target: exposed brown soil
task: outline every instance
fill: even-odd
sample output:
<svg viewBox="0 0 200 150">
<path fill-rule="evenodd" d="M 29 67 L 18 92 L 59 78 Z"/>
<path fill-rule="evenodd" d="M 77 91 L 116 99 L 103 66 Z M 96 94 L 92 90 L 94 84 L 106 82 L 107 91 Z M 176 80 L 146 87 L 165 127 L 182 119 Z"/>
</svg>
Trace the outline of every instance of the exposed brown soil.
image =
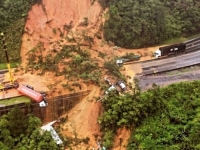
<svg viewBox="0 0 200 150">
<path fill-rule="evenodd" d="M 103 11 L 97 1 L 91 0 L 42 0 L 42 4 L 33 6 L 28 14 L 28 18 L 24 28 L 25 33 L 23 34 L 21 50 L 21 55 L 22 65 L 26 67 L 27 61 L 27 52 L 28 52 L 42 42 L 44 49 L 41 51 L 43 58 L 54 49 L 59 51 L 60 48 L 56 42 L 62 39 L 60 35 L 62 32 L 69 37 L 75 36 L 79 37 L 83 31 L 88 33 L 88 35 L 94 37 L 95 33 L 102 35 L 100 28 L 105 20 L 105 14 L 107 10 Z M 84 150 L 88 148 L 97 148 L 96 136 L 101 136 L 100 127 L 97 121 L 98 117 L 101 112 L 101 102 L 96 102 L 96 97 L 100 96 L 101 91 L 99 87 L 90 84 L 86 84 L 79 80 L 74 80 L 82 85 L 82 89 L 75 88 L 75 92 L 90 90 L 92 91 L 87 97 L 82 100 L 72 109 L 63 116 L 68 116 L 68 120 L 62 127 L 62 134 L 70 137 L 85 138 L 87 137 L 91 139 L 88 144 L 81 143 L 73 147 L 73 150 Z M 52 73 L 46 73 L 41 76 L 37 75 L 38 72 L 27 71 L 29 72 L 20 71 L 14 74 L 20 84 L 28 84 L 34 87 L 38 91 L 48 91 L 52 96 L 56 96 L 60 94 L 70 94 L 69 90 L 63 88 L 60 84 L 71 83 L 75 81 L 68 81 L 63 76 L 57 77 Z M 106 53 L 108 59 L 117 56 L 121 56 L 131 52 L 142 56 L 140 61 L 151 59 L 152 52 L 156 50 L 158 47 L 145 48 L 141 49 L 134 49 L 114 48 L 114 45 L 109 44 L 102 39 L 94 38 L 94 42 L 91 46 L 86 42 L 81 40 L 82 47 L 89 49 L 91 55 L 102 67 L 105 60 L 99 57 L 98 56 L 98 52 Z M 130 135 L 130 131 L 124 128 L 122 128 L 117 131 L 117 136 L 115 137 L 113 149 L 116 150 L 126 150 L 127 141 Z M 127 76 L 129 76 L 128 82 L 132 83 L 134 76 L 142 71 L 141 67 L 138 63 L 133 65 L 125 65 L 123 73 Z M 5 95 L 1 95 L 7 93 L 0 93 L 0 96 L 8 96 L 8 94 L 18 94 L 15 89 Z M 72 25 L 72 28 L 68 32 L 63 29 L 64 25 Z M 88 25 L 86 26 L 80 25 L 84 23 L 84 18 L 88 18 Z M 65 40 L 61 44 L 72 45 L 77 43 L 71 43 Z"/>
<path fill-rule="evenodd" d="M 30 11 L 28 15 L 28 19 L 25 26 L 25 33 L 23 36 L 23 41 L 21 49 L 21 56 L 23 65 L 25 66 L 27 62 L 27 58 L 26 53 L 30 50 L 34 48 L 39 42 L 43 42 L 44 50 L 41 52 L 44 58 L 54 47 L 59 51 L 59 47 L 52 46 L 52 43 L 61 40 L 60 32 L 66 32 L 63 30 L 63 26 L 72 23 L 73 27 L 71 31 L 77 36 L 81 31 L 90 30 L 90 34 L 96 33 L 101 22 L 103 12 L 101 8 L 96 1 L 93 5 L 90 0 L 70 0 L 66 1 L 60 0 L 43 0 L 43 5 L 34 5 Z M 87 85 L 80 80 L 79 82 L 82 87 L 81 91 L 78 87 L 75 91 L 78 92 L 87 90 L 91 90 L 91 93 L 66 114 L 68 117 L 68 121 L 63 127 L 63 135 L 74 137 L 77 133 L 77 138 L 91 138 L 87 146 L 82 143 L 72 149 L 85 149 L 89 147 L 97 147 L 94 135 L 101 135 L 100 130 L 97 121 L 101 107 L 101 102 L 96 103 L 95 97 L 99 96 L 100 91 L 98 87 Z M 49 90 L 53 93 L 52 96 L 60 95 L 59 93 L 64 94 L 68 94 L 71 92 L 62 88 L 61 83 L 72 82 L 74 81 L 68 81 L 62 77 L 56 77 L 51 73 L 47 73 L 42 76 L 37 76 L 35 71 L 33 74 L 28 73 L 22 74 L 18 76 L 20 83 L 25 83 L 37 87 L 36 90 Z M 97 58 L 99 54 L 95 51 L 99 49 L 99 45 L 91 48 L 91 53 L 93 58 Z M 88 24 L 87 28 L 79 26 L 83 22 L 85 17 L 88 18 Z M 66 40 L 62 43 L 71 45 L 75 43 L 68 43 Z M 52 85 L 51 90 L 48 85 Z M 103 61 L 102 60 L 98 58 L 99 61 Z M 105 50 L 102 47 L 101 50 Z M 71 35 L 69 32 L 69 36 Z"/>
<path fill-rule="evenodd" d="M 130 138 L 130 132 L 131 134 L 130 130 L 129 130 L 124 127 L 119 129 L 118 128 L 117 135 L 115 138 L 114 143 L 113 150 L 126 150 L 126 145 L 127 147 L 129 136 Z"/>
<path fill-rule="evenodd" d="M 41 5 L 34 5 L 28 14 L 28 18 L 24 29 L 23 40 L 21 48 L 21 57 L 23 66 L 26 66 L 27 62 L 27 52 L 36 47 L 38 43 L 42 43 L 44 48 L 41 52 L 44 58 L 53 49 L 60 50 L 59 46 L 54 43 L 61 40 L 60 33 L 63 33 L 69 37 L 73 35 L 78 37 L 82 31 L 86 31 L 90 36 L 94 37 L 94 34 L 98 32 L 102 35 L 100 28 L 105 19 L 104 16 L 105 12 L 96 1 L 92 4 L 92 0 L 43 0 Z M 88 146 L 82 143 L 73 148 L 76 149 L 97 148 L 97 142 L 94 136 L 101 135 L 99 126 L 97 119 L 101 110 L 101 102 L 96 102 L 95 97 L 100 96 L 100 88 L 92 85 L 87 85 L 80 80 L 77 81 L 82 85 L 82 89 L 76 88 L 76 92 L 88 90 L 91 90 L 91 93 L 66 114 L 68 117 L 68 121 L 63 127 L 63 135 L 74 137 L 76 133 L 78 138 L 84 138 L 89 137 L 90 139 Z M 37 72 L 30 72 L 26 73 L 20 70 L 15 76 L 21 84 L 29 84 L 39 91 L 49 91 L 54 96 L 61 94 L 68 94 L 71 92 L 65 89 L 60 85 L 63 83 L 74 81 L 68 81 L 63 77 L 56 77 L 50 72 L 38 77 Z M 142 56 L 141 60 L 151 59 L 151 52 L 157 49 L 157 47 L 138 49 L 131 49 L 117 48 L 117 51 L 113 46 L 109 45 L 102 39 L 95 38 L 91 48 L 88 48 L 88 43 L 81 42 L 83 46 L 90 50 L 90 53 L 98 62 L 100 66 L 103 66 L 104 60 L 98 56 L 98 52 L 106 53 L 108 59 L 117 56 L 122 56 L 128 52 L 132 52 L 136 54 L 140 54 Z M 120 144 L 118 140 L 119 138 L 123 139 L 122 145 L 126 145 L 130 132 L 125 129 L 119 129 L 118 134 L 115 140 L 114 149 L 116 150 L 120 149 Z M 124 74 L 131 77 L 128 81 L 132 83 L 135 73 L 142 71 L 139 65 L 132 68 L 125 66 Z M 71 23 L 73 27 L 69 33 L 62 28 L 66 25 L 69 25 Z M 88 18 L 88 26 L 85 26 L 80 25 L 84 22 L 84 18 Z M 70 43 L 65 40 L 61 43 L 69 45 L 77 43 Z"/>
</svg>

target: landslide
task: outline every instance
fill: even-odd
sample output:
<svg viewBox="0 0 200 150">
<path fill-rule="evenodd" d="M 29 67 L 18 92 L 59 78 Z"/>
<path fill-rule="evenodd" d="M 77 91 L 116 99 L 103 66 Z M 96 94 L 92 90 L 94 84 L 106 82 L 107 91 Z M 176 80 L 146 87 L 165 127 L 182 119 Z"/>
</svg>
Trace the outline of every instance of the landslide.
<svg viewBox="0 0 200 150">
<path fill-rule="evenodd" d="M 97 1 L 85 0 L 70 0 L 66 1 L 60 0 L 44 0 L 39 4 L 34 4 L 28 14 L 28 17 L 24 29 L 24 33 L 22 39 L 21 54 L 22 67 L 23 72 L 20 71 L 16 76 L 22 81 L 27 84 L 29 83 L 33 86 L 39 88 L 40 90 L 48 88 L 52 96 L 84 91 L 91 90 L 91 93 L 66 114 L 68 120 L 62 127 L 62 135 L 68 139 L 89 139 L 89 143 L 79 142 L 81 143 L 72 142 L 72 144 L 73 149 L 78 149 L 97 148 L 96 139 L 101 136 L 100 128 L 97 121 L 98 117 L 101 112 L 101 103 L 96 101 L 101 93 L 100 87 L 104 86 L 103 76 L 109 71 L 104 68 L 104 62 L 112 59 L 116 56 L 121 56 L 128 52 L 131 52 L 131 50 L 124 51 L 124 49 L 113 47 L 112 43 L 108 44 L 103 38 L 102 31 L 102 27 L 105 19 L 104 17 L 106 13 Z M 137 50 L 138 54 L 141 50 Z M 133 74 L 131 71 L 131 77 Z M 77 146 L 73 146 L 74 143 Z"/>
<path fill-rule="evenodd" d="M 97 120 L 102 111 L 101 104 L 100 102 L 96 102 L 102 93 L 102 89 L 99 87 L 105 87 L 104 76 L 111 75 L 108 69 L 105 69 L 104 63 L 133 51 L 115 46 L 110 42 L 106 42 L 103 37 L 103 27 L 107 14 L 107 10 L 103 10 L 99 3 L 97 1 L 85 0 L 70 0 L 66 1 L 60 0 L 44 0 L 40 3 L 33 5 L 28 14 L 27 20 L 24 29 L 24 33 L 22 38 L 21 53 L 20 52 L 22 65 L 21 70 L 15 75 L 21 83 L 33 85 L 32 86 L 37 90 L 49 91 L 51 96 L 56 96 L 62 94 L 67 94 L 89 90 L 92 92 L 80 102 L 71 110 L 63 116 L 68 118 L 66 123 L 61 126 L 62 130 L 62 134 L 68 141 L 73 139 L 70 145 L 74 149 L 98 148 L 97 140 L 101 135 L 100 128 Z M 128 130 L 120 129 L 118 135 L 115 140 L 114 148 L 119 150 L 120 144 L 118 141 L 118 137 L 125 139 L 123 145 L 126 145 L 130 134 Z M 135 49 L 134 53 L 143 56 L 140 60 L 150 59 L 151 51 L 155 50 L 156 46 L 151 48 L 139 49 Z M 133 82 L 133 77 L 136 72 L 140 72 L 142 68 L 138 67 L 132 68 L 127 67 L 123 73 L 125 77 L 129 76 L 129 82 Z M 89 142 L 76 142 L 78 139 L 89 139 Z M 114 82 L 116 78 L 112 78 Z"/>
</svg>

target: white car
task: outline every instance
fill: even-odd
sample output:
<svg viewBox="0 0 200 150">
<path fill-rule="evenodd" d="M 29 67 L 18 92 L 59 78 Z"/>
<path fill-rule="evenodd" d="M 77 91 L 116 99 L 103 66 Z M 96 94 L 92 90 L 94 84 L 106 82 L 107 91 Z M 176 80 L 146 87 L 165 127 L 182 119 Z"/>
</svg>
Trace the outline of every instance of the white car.
<svg viewBox="0 0 200 150">
<path fill-rule="evenodd" d="M 107 94 L 111 91 L 117 90 L 115 89 L 117 88 L 113 85 L 109 87 L 107 91 L 105 91 L 105 94 Z"/>
</svg>

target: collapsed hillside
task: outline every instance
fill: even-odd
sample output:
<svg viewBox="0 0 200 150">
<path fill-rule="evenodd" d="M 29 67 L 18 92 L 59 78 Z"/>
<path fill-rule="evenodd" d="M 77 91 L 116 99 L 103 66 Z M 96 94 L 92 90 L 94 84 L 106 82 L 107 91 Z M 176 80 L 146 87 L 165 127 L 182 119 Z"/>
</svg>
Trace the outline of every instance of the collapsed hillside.
<svg viewBox="0 0 200 150">
<path fill-rule="evenodd" d="M 90 138 L 88 145 L 82 143 L 75 147 L 84 149 L 88 148 L 97 147 L 96 138 L 101 135 L 99 126 L 97 121 L 99 114 L 101 111 L 101 104 L 96 102 L 101 92 L 100 87 L 102 87 L 104 83 L 103 78 L 108 72 L 104 67 L 104 62 L 111 60 L 116 56 L 120 56 L 131 50 L 124 51 L 120 49 L 114 50 L 112 45 L 109 46 L 102 36 L 102 27 L 104 20 L 104 11 L 101 7 L 98 2 L 92 2 L 89 0 L 71 0 L 67 1 L 59 0 L 43 0 L 41 4 L 37 4 L 32 7 L 28 14 L 28 18 L 24 28 L 24 32 L 22 40 L 21 53 L 22 64 L 26 73 L 32 74 L 28 80 L 21 77 L 19 78 L 25 83 L 29 83 L 37 89 L 38 83 L 40 80 L 40 76 L 47 81 L 42 81 L 43 88 L 48 88 L 52 92 L 52 96 L 88 90 L 91 90 L 91 93 L 67 114 L 68 119 L 67 123 L 63 126 L 63 135 L 72 138 Z M 133 74 L 131 71 L 131 77 Z M 29 79 L 33 77 L 33 80 Z"/>
<path fill-rule="evenodd" d="M 83 28 L 80 31 L 91 29 L 96 24 L 98 20 L 98 16 L 102 13 L 102 10 L 98 3 L 95 3 L 92 5 L 90 0 L 86 0 L 82 1 L 78 0 L 76 1 L 70 0 L 65 2 L 61 0 L 56 1 L 54 0 L 49 1 L 43 0 L 41 5 L 34 5 L 29 13 L 27 21 L 25 25 L 25 34 L 23 34 L 23 41 L 21 51 L 22 63 L 26 62 L 26 57 L 24 57 L 28 51 L 34 48 L 40 42 L 44 44 L 44 50 L 45 48 L 44 57 L 47 52 L 51 50 L 51 44 L 57 41 L 62 39 L 66 39 L 69 34 L 70 30 L 72 34 L 76 34 L 78 32 L 78 28 Z M 88 27 L 84 27 L 84 23 L 86 23 Z"/>
<path fill-rule="evenodd" d="M 68 136 L 74 138 L 90 139 L 88 144 L 80 143 L 78 145 L 75 149 L 83 149 L 97 147 L 96 138 L 101 135 L 99 126 L 97 121 L 99 113 L 101 113 L 101 104 L 96 102 L 96 101 L 100 95 L 100 87 L 103 86 L 103 79 L 104 75 L 110 75 L 108 69 L 105 69 L 104 63 L 116 57 L 114 56 L 121 56 L 131 51 L 116 47 L 114 50 L 112 43 L 109 43 L 104 40 L 102 34 L 102 26 L 105 19 L 105 12 L 100 6 L 97 1 L 83 0 L 69 0 L 65 2 L 61 0 L 44 0 L 39 3 L 34 5 L 28 15 L 27 21 L 24 30 L 21 49 L 21 57 L 25 73 L 27 79 L 24 78 L 24 74 L 22 74 L 21 80 L 26 84 L 28 80 L 31 80 L 31 85 L 37 88 L 41 88 L 41 84 L 43 85 L 43 88 L 47 88 L 56 95 L 73 92 L 77 92 L 87 90 L 91 90 L 91 93 L 67 114 L 67 123 L 62 127 L 64 136 Z M 123 129 L 118 132 L 120 138 L 127 139 L 130 133 Z M 149 49 L 143 49 L 144 53 L 138 50 L 136 52 L 149 57 Z M 125 75 L 128 72 L 131 77 L 135 76 L 133 71 L 124 71 Z M 117 137 L 115 146 L 117 150 L 120 144 Z M 155 46 L 150 50 L 156 50 Z M 42 79 L 42 83 L 37 83 Z M 44 79 L 49 83 L 44 83 Z M 125 139 L 123 145 L 127 143 Z M 136 69 L 140 70 L 141 68 Z"/>
<path fill-rule="evenodd" d="M 62 0 L 56 1 L 54 0 L 48 1 L 43 0 L 41 4 L 35 4 L 31 9 L 28 15 L 27 21 L 24 28 L 24 32 L 22 40 L 21 53 L 21 59 L 24 67 L 24 71 L 33 74 L 41 75 L 52 81 L 55 83 L 51 83 L 50 87 L 64 88 L 69 92 L 75 91 L 70 87 L 70 85 L 77 86 L 76 90 L 82 90 L 89 84 L 101 85 L 102 77 L 106 74 L 110 74 L 106 68 L 104 63 L 113 60 L 116 56 L 119 57 L 133 50 L 126 50 L 118 47 L 114 48 L 112 44 L 107 42 L 103 39 L 102 27 L 105 19 L 104 17 L 106 13 L 101 7 L 99 3 L 96 1 L 91 2 L 90 0 L 78 1 L 72 1 L 63 2 Z M 144 55 L 147 56 L 150 54 L 149 50 L 145 48 Z M 142 54 L 139 49 L 135 52 Z"/>
</svg>

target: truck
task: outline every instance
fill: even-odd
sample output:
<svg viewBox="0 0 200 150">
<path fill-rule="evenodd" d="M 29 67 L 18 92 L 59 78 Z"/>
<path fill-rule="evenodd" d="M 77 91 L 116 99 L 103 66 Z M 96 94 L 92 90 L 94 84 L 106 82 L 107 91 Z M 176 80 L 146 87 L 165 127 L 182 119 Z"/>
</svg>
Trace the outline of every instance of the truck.
<svg viewBox="0 0 200 150">
<path fill-rule="evenodd" d="M 137 61 L 141 59 L 139 58 L 142 56 L 138 55 L 133 54 L 135 53 L 132 53 L 128 54 L 122 57 L 117 59 L 116 62 L 116 63 L 118 66 L 122 66 L 124 63 L 128 63 L 133 61 Z"/>
<path fill-rule="evenodd" d="M 8 56 L 6 44 L 5 39 L 5 37 L 3 31 L 0 35 L 1 39 L 2 39 L 2 43 L 5 54 L 6 62 L 7 60 L 7 66 L 9 74 L 9 81 L 0 82 L 0 91 L 8 91 L 6 90 L 14 88 L 17 89 L 18 92 L 25 96 L 29 97 L 34 101 L 38 103 L 39 103 L 40 108 L 41 107 L 46 107 L 48 104 L 46 99 L 46 95 L 42 92 L 40 93 L 34 90 L 33 87 L 32 87 L 28 85 L 19 85 L 19 84 L 16 79 L 15 81 L 11 70 L 9 57 Z"/>
<path fill-rule="evenodd" d="M 186 46 L 186 44 L 184 43 L 177 43 L 179 44 L 168 45 L 170 46 L 159 47 L 159 49 L 154 52 L 154 57 L 156 58 L 160 57 L 165 56 L 173 55 L 185 52 Z"/>
<path fill-rule="evenodd" d="M 41 93 L 34 90 L 33 87 L 26 85 L 20 85 L 17 89 L 18 92 L 23 95 L 31 98 L 31 100 L 36 101 L 34 102 L 39 103 L 39 106 L 42 107 L 46 107 L 48 104 L 46 98 L 46 96 L 44 92 L 41 92 Z"/>
</svg>

